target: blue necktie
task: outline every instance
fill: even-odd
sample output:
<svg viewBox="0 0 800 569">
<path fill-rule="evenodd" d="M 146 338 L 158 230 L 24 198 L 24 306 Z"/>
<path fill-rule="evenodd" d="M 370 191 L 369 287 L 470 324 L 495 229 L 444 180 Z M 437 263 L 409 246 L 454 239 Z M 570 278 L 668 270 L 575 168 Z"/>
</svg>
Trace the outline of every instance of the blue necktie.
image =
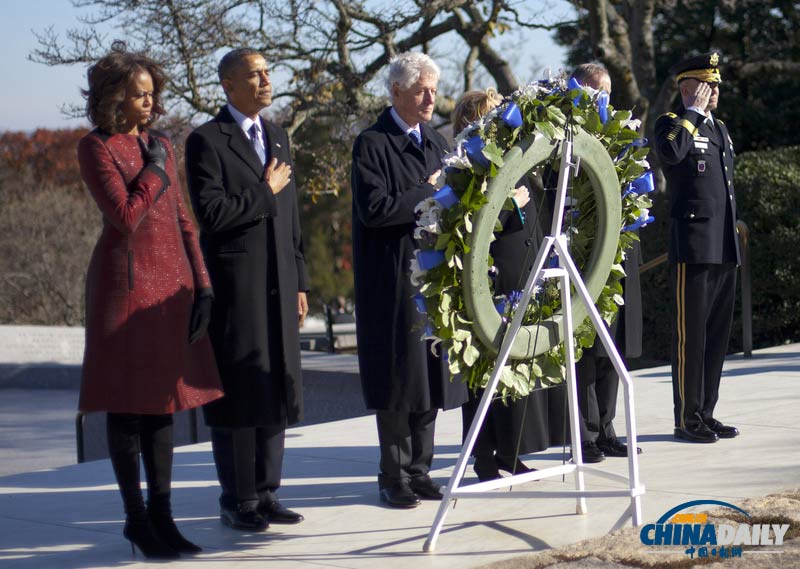
<svg viewBox="0 0 800 569">
<path fill-rule="evenodd" d="M 422 144 L 422 138 L 420 132 L 419 132 L 415 130 L 411 130 L 408 134 L 409 136 L 418 148 L 421 148 Z"/>
</svg>

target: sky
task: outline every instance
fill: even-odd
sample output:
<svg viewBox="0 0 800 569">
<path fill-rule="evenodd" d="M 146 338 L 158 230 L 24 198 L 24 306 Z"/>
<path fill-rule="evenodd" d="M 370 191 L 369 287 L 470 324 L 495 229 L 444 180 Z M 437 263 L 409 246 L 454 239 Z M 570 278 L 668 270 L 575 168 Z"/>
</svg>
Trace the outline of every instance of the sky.
<svg viewBox="0 0 800 569">
<path fill-rule="evenodd" d="M 0 89 L 0 130 L 30 131 L 40 127 L 53 129 L 88 126 L 86 120 L 66 117 L 60 108 L 65 104 L 82 105 L 81 88 L 85 86 L 86 67 L 82 65 L 50 67 L 27 60 L 30 52 L 38 46 L 33 31 L 41 32 L 52 25 L 63 40 L 67 28 L 82 27 L 78 17 L 90 12 L 74 8 L 70 0 L 3 0 L 3 16 L 0 20 L 0 46 L 2 53 L 0 60 L 0 75 L 2 82 Z M 524 54 L 516 59 L 514 70 L 522 82 L 537 78 L 544 67 L 560 68 L 564 59 L 564 49 L 555 45 L 547 31 L 526 31 L 503 36 L 497 44 L 503 50 L 520 49 Z M 565 2 L 547 2 L 563 12 L 569 9 Z"/>
</svg>

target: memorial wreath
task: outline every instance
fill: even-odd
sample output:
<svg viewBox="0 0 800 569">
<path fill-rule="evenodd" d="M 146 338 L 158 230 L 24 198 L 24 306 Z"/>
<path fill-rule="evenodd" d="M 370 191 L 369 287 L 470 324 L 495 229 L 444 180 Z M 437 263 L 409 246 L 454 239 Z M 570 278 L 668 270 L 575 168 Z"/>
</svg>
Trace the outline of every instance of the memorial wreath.
<svg viewBox="0 0 800 569">
<path fill-rule="evenodd" d="M 623 300 L 621 280 L 625 275 L 622 263 L 627 251 L 638 238 L 637 230 L 651 222 L 649 193 L 653 190 L 653 179 L 646 158 L 648 150 L 638 132 L 640 123 L 629 110 L 616 110 L 608 104 L 608 94 L 581 85 L 563 76 L 528 84 L 456 136 L 454 151 L 444 157 L 446 183 L 433 197 L 418 203 L 415 236 L 420 246 L 411 262 L 411 280 L 420 289 L 415 299 L 419 311 L 428 315 L 423 337 L 434 340 L 434 350 L 440 350 L 453 376 L 458 375 L 472 390 L 486 386 L 492 372 L 502 335 L 518 304 L 521 293 L 490 297 L 502 323 L 495 336 L 476 333 L 474 312 L 465 282 L 465 267 L 474 249 L 488 250 L 488 243 L 482 248 L 475 246 L 475 227 L 480 211 L 486 208 L 492 191 L 502 191 L 503 209 L 514 210 L 513 215 L 523 215 L 512 199 L 516 183 L 507 183 L 498 190 L 492 190 L 492 182 L 512 160 L 517 160 L 532 145 L 548 145 L 548 158 L 521 170 L 528 176 L 538 176 L 548 192 L 554 189 L 558 171 L 558 148 L 567 130 L 586 134 L 603 145 L 615 173 L 621 207 L 614 210 L 614 255 L 604 273 L 595 303 L 606 324 L 611 325 Z M 516 350 L 502 370 L 496 396 L 515 399 L 529 394 L 532 389 L 562 383 L 566 374 L 564 342 L 558 342 L 534 353 Z M 565 209 L 564 225 L 572 256 L 581 271 L 588 265 L 598 232 L 597 196 L 590 170 L 571 180 L 569 207 Z M 555 280 L 539 281 L 531 301 L 525 308 L 524 325 L 532 325 L 538 336 L 536 325 L 555 318 L 561 308 L 561 296 Z M 575 325 L 574 342 L 576 358 L 594 343 L 596 333 L 588 317 Z M 492 257 L 487 258 L 489 270 L 479 277 L 492 282 Z M 502 229 L 496 213 L 491 221 L 494 233 Z M 552 258 L 547 266 L 557 266 L 558 258 Z M 523 223 L 532 224 L 538 220 L 523 219 Z"/>
</svg>

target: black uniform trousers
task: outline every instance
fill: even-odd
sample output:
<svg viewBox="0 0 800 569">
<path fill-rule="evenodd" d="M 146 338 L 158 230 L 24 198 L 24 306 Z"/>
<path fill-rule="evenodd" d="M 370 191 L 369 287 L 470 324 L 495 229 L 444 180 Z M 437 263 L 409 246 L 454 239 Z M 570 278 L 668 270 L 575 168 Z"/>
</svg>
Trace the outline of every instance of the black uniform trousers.
<svg viewBox="0 0 800 569">
<path fill-rule="evenodd" d="M 379 487 L 383 489 L 397 485 L 402 481 L 407 481 L 412 478 L 428 477 L 432 463 L 434 447 L 435 422 L 438 412 L 438 408 L 426 411 L 419 412 L 376 410 L 377 426 L 381 457 L 380 464 Z"/>
<path fill-rule="evenodd" d="M 706 264 L 670 263 L 670 277 L 673 302 L 672 319 L 672 375 L 675 423 L 676 428 L 689 428 L 712 418 L 715 406 L 718 400 L 721 374 L 732 325 L 736 284 L 736 264 L 732 262 L 719 264 Z"/>
</svg>

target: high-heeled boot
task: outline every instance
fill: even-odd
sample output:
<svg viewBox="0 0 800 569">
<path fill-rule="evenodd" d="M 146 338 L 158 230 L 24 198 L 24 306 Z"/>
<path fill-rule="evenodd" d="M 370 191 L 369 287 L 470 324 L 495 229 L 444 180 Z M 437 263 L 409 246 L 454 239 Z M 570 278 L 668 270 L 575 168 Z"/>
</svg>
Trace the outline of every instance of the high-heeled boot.
<svg viewBox="0 0 800 569">
<path fill-rule="evenodd" d="M 143 418 L 141 437 L 142 454 L 148 486 L 147 512 L 152 527 L 157 536 L 173 549 L 180 553 L 198 553 L 203 549 L 185 538 L 178 529 L 173 518 L 171 508 L 171 482 L 173 447 L 173 436 L 172 415 L 151 415 Z"/>
<path fill-rule="evenodd" d="M 173 559 L 179 557 L 179 553 L 162 541 L 154 532 L 148 517 L 141 490 L 139 468 L 139 431 L 140 423 L 138 415 L 109 413 L 107 417 L 107 438 L 110 457 L 122 498 L 126 514 L 126 521 L 123 532 L 124 537 L 131 542 L 132 554 L 136 545 L 146 558 Z"/>
<path fill-rule="evenodd" d="M 139 548 L 142 553 L 146 558 L 157 559 L 174 559 L 180 557 L 179 552 L 163 540 L 156 531 L 146 514 L 142 516 L 128 516 L 124 527 L 123 534 L 131 543 L 132 554 L 134 551 L 134 545 Z"/>
<path fill-rule="evenodd" d="M 181 534 L 174 521 L 171 511 L 168 495 L 164 501 L 163 496 L 159 496 L 157 500 L 150 499 L 148 502 L 148 516 L 154 531 L 158 537 L 177 552 L 191 554 L 202 552 L 202 548 L 188 540 Z"/>
</svg>

